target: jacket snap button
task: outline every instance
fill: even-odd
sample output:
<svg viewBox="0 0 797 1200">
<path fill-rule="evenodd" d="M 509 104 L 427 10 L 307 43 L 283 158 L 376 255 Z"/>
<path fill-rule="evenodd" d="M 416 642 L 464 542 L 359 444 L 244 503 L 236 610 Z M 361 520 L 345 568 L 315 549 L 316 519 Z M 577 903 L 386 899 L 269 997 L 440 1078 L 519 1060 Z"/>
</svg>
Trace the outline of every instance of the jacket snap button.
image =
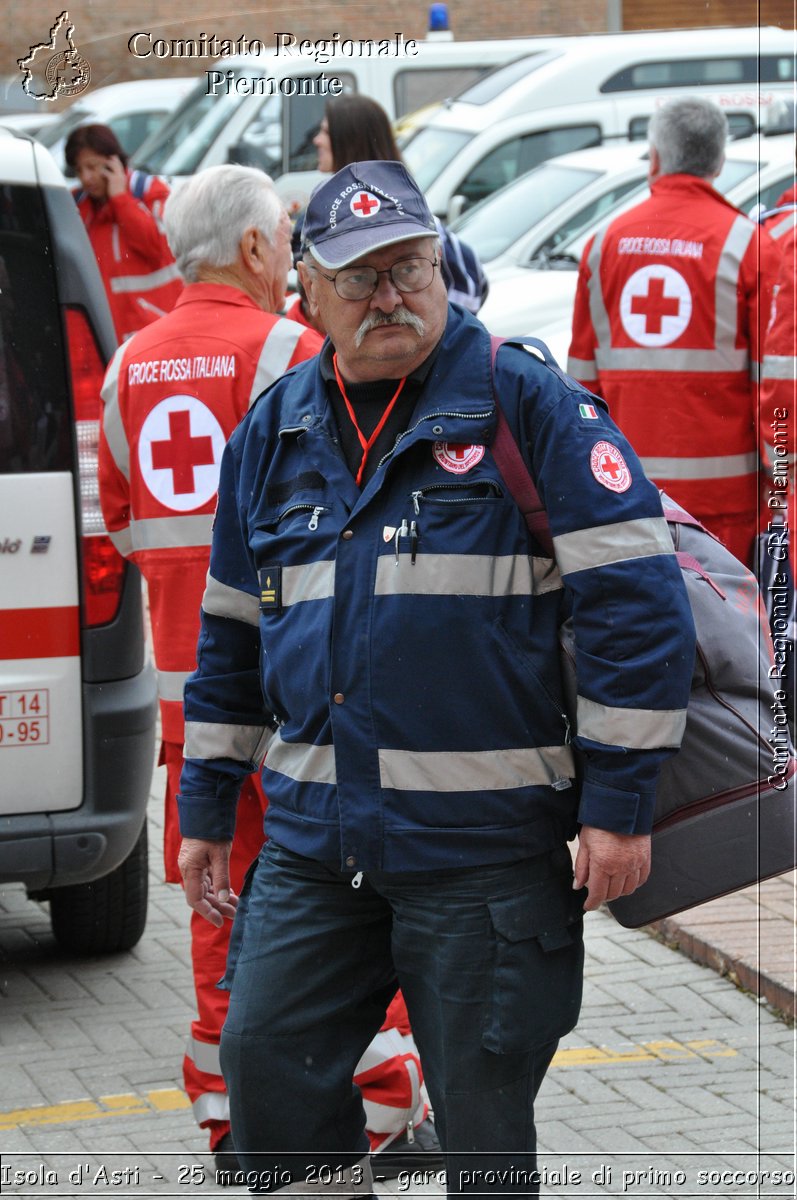
<svg viewBox="0 0 797 1200">
<path fill-rule="evenodd" d="M 353 531 L 350 529 L 346 529 L 348 530 L 343 531 L 342 536 L 343 539 L 348 540 L 353 537 Z"/>
<path fill-rule="evenodd" d="M 343 704 L 345 698 L 342 693 L 338 692 L 339 693 L 335 693 L 333 699 L 336 704 Z"/>
<path fill-rule="evenodd" d="M 438 425 L 432 426 L 432 432 L 436 435 L 443 434 L 443 427 Z"/>
<path fill-rule="evenodd" d="M 348 856 L 345 861 L 346 861 L 346 866 L 352 868 L 356 865 L 356 858 L 353 856 Z"/>
</svg>

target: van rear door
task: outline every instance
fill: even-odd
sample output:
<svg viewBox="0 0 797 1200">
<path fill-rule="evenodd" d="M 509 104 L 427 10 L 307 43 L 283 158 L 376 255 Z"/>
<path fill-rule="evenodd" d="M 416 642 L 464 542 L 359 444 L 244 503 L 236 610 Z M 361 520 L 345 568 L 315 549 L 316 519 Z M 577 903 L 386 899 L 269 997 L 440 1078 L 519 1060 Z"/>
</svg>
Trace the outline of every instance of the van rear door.
<svg viewBox="0 0 797 1200">
<path fill-rule="evenodd" d="M 49 227 L 40 188 L 35 185 L 34 146 L 29 142 L 14 138 L 12 162 L 3 166 L 4 201 L 0 208 L 0 814 L 67 810 L 81 805 L 83 794 L 79 582 L 79 552 L 75 511 L 75 456 L 66 363 Z"/>
</svg>

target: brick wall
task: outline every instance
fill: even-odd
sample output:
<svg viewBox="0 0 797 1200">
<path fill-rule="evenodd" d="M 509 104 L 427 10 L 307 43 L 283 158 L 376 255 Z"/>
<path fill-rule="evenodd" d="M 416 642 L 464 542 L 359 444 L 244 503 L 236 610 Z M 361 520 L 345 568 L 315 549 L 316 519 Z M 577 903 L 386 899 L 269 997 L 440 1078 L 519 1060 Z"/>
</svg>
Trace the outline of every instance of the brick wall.
<svg viewBox="0 0 797 1200">
<path fill-rule="evenodd" d="M 243 17 L 229 15 L 221 4 L 207 0 L 66 0 L 77 46 L 91 65 L 93 87 L 128 79 L 181 74 L 196 75 L 213 64 L 209 60 L 134 58 L 126 47 L 133 32 L 144 31 L 158 38 L 197 38 L 201 32 L 221 38 L 258 37 L 270 45 L 276 31 L 290 31 L 298 37 L 316 39 L 338 32 L 344 37 L 379 39 L 401 31 L 407 39 L 423 37 L 427 24 L 428 0 L 381 0 L 380 5 L 348 2 L 274 4 L 262 2 L 241 6 L 249 10 Z M 602 0 L 448 0 L 452 27 L 458 40 L 478 40 L 506 37 L 599 32 L 606 29 L 607 12 L 622 7 L 625 26 L 630 29 L 725 24 L 771 23 L 794 28 L 794 0 Z M 30 45 L 45 39 L 65 0 L 26 0 L 4 21 L 0 33 L 0 74 L 15 73 L 17 59 L 25 55 Z"/>
</svg>

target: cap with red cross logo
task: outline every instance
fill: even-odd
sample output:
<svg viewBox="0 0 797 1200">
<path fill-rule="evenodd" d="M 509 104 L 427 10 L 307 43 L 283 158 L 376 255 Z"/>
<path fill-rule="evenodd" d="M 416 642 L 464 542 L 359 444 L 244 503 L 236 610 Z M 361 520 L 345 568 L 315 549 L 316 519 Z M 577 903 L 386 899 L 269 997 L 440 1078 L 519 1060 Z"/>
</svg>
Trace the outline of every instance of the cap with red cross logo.
<svg viewBox="0 0 797 1200">
<path fill-rule="evenodd" d="M 348 265 L 367 254 L 393 244 L 424 237 L 439 237 L 435 221 L 417 184 L 402 163 L 391 161 L 367 161 L 350 164 L 315 189 L 309 200 L 302 230 L 302 253 L 309 251 L 321 266 L 334 269 Z"/>
<path fill-rule="evenodd" d="M 593 475 L 600 484 L 609 490 L 620 493 L 625 491 L 630 487 L 632 480 L 630 471 L 620 450 L 612 443 L 605 441 L 600 441 L 593 446 L 590 455 L 590 467 Z"/>
</svg>

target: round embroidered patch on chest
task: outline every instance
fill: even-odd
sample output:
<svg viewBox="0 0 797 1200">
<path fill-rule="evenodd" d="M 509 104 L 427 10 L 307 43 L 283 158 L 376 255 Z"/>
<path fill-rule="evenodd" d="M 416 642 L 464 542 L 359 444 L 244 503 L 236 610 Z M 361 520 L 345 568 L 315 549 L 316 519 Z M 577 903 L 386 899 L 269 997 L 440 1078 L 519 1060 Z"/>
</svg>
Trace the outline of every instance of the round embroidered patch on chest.
<svg viewBox="0 0 797 1200">
<path fill-rule="evenodd" d="M 485 447 L 481 445 L 469 445 L 436 441 L 433 447 L 433 454 L 436 461 L 446 470 L 452 473 L 459 474 L 465 473 L 481 461 L 485 452 Z"/>
<path fill-rule="evenodd" d="M 622 454 L 616 446 L 606 441 L 599 441 L 592 449 L 590 456 L 590 467 L 593 475 L 600 484 L 610 490 L 620 493 L 626 491 L 630 486 L 632 481 L 631 474 Z"/>
</svg>

